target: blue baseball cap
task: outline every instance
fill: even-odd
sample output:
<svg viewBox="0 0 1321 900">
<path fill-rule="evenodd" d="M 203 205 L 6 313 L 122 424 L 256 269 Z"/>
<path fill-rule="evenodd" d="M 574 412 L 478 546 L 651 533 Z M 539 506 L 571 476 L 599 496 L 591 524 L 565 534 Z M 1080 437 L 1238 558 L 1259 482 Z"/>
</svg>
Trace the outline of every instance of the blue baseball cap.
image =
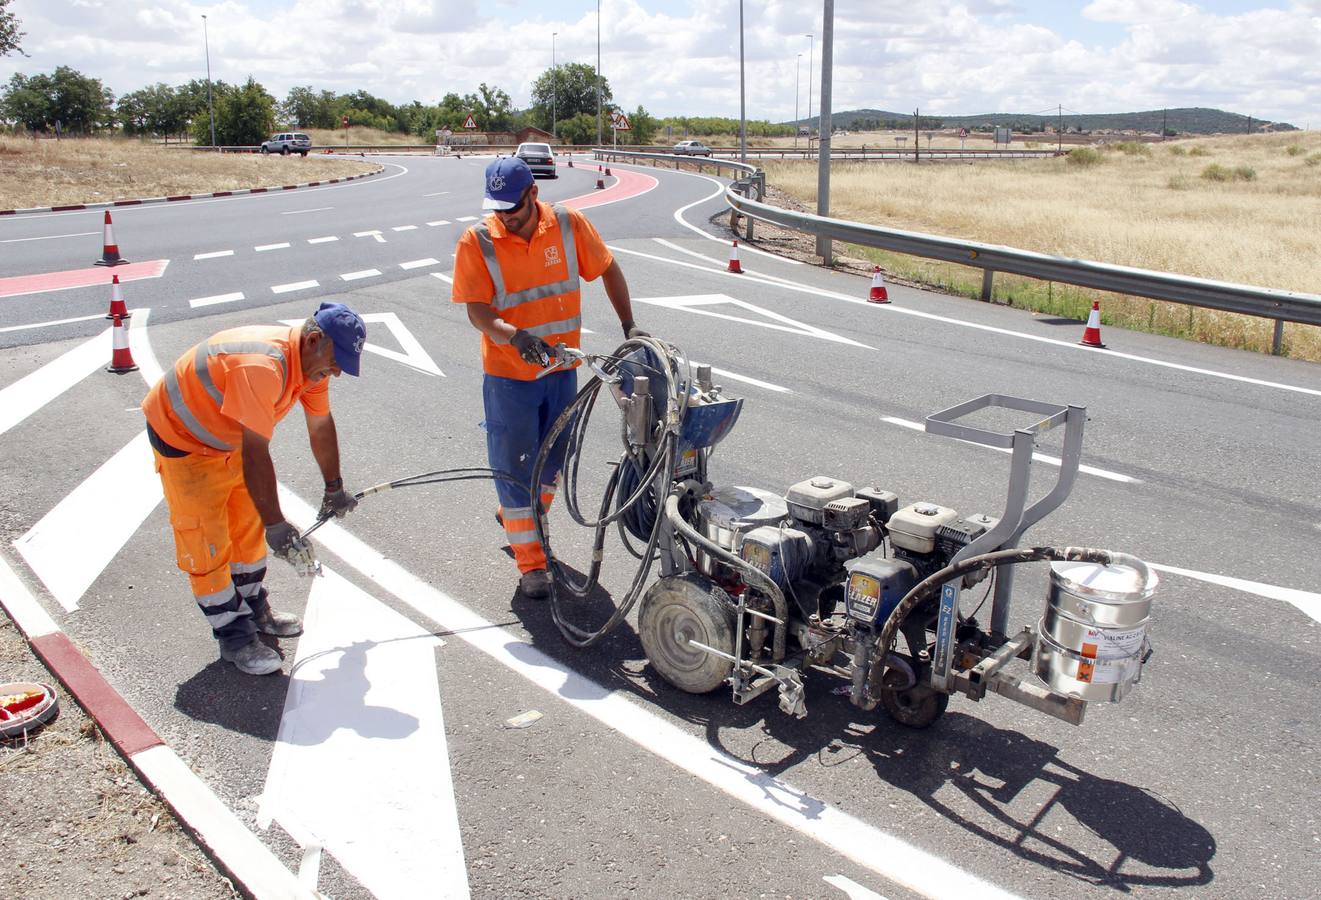
<svg viewBox="0 0 1321 900">
<path fill-rule="evenodd" d="M 485 171 L 485 198 L 483 202 L 483 209 L 492 210 L 506 210 L 515 206 L 529 186 L 534 183 L 534 177 L 529 167 L 521 158 L 512 156 L 499 158 L 489 164 Z"/>
<path fill-rule="evenodd" d="M 343 304 L 328 302 L 323 302 L 313 317 L 323 332 L 332 340 L 335 360 L 339 368 L 345 373 L 352 376 L 358 376 L 361 355 L 365 345 L 366 327 L 362 318 L 355 312 Z"/>
</svg>

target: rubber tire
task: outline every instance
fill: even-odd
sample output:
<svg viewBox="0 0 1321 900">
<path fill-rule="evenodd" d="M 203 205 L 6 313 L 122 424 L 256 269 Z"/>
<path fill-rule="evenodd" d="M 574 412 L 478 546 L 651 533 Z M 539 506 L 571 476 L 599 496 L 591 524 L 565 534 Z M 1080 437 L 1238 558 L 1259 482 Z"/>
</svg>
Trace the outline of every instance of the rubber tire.
<svg viewBox="0 0 1321 900">
<path fill-rule="evenodd" d="M 681 643 L 681 635 L 732 655 L 735 642 L 735 617 L 732 610 L 712 594 L 710 583 L 700 576 L 690 573 L 686 575 L 662 578 L 650 587 L 642 599 L 639 612 L 639 637 L 652 667 L 670 684 L 690 694 L 709 693 L 724 684 L 733 668 L 732 662 Z"/>
<path fill-rule="evenodd" d="M 923 684 L 919 684 L 904 691 L 882 690 L 881 695 L 881 705 L 889 717 L 899 724 L 915 730 L 926 729 L 935 723 L 946 711 L 950 695 L 935 691 Z"/>
<path fill-rule="evenodd" d="M 269 155 L 270 151 L 267 146 L 263 145 L 260 152 L 264 155 Z"/>
<path fill-rule="evenodd" d="M 280 152 L 282 156 L 286 156 L 290 154 L 289 147 L 285 146 L 281 148 Z"/>
<path fill-rule="evenodd" d="M 308 151 L 301 151 L 300 155 L 305 159 L 308 155 Z"/>
</svg>

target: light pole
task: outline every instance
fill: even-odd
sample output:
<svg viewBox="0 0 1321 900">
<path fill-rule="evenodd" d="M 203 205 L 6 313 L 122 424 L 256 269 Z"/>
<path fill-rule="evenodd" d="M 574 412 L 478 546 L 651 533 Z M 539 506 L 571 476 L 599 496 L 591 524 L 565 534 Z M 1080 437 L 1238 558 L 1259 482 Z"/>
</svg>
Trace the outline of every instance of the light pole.
<svg viewBox="0 0 1321 900">
<path fill-rule="evenodd" d="M 209 61 L 209 37 L 207 25 L 207 15 L 203 14 L 202 16 L 204 23 L 204 42 L 206 57 L 208 108 L 209 112 L 211 144 L 212 148 L 216 147 L 215 125 L 212 95 L 211 79 Z"/>
<path fill-rule="evenodd" d="M 744 33 L 743 0 L 739 1 L 740 34 L 740 161 L 746 164 L 746 118 L 745 95 L 744 62 Z"/>
<path fill-rule="evenodd" d="M 801 71 L 801 53 L 797 53 L 796 62 L 795 101 L 794 123 L 795 133 L 794 147 L 797 148 L 798 144 L 799 122 L 800 73 Z"/>
<path fill-rule="evenodd" d="M 555 38 L 558 32 L 552 32 L 552 133 L 553 137 L 557 137 L 556 92 L 557 94 L 557 71 L 555 63 Z"/>
<path fill-rule="evenodd" d="M 600 27 L 600 0 L 597 0 L 597 56 L 596 79 L 597 111 L 597 147 L 602 145 L 602 121 L 601 114 L 602 108 L 601 85 Z"/>
<path fill-rule="evenodd" d="M 811 148 L 811 129 L 812 107 L 812 81 L 814 60 L 813 56 L 814 44 L 814 34 L 808 34 L 804 36 L 809 37 L 809 88 L 808 92 L 809 104 L 807 117 L 809 134 L 808 135 L 808 147 L 809 153 Z"/>
</svg>

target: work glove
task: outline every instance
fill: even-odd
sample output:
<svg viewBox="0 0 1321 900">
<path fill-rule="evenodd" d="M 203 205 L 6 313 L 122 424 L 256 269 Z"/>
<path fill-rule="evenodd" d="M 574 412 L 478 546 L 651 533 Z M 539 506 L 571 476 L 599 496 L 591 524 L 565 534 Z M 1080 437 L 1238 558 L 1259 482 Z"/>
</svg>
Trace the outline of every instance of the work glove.
<svg viewBox="0 0 1321 900">
<path fill-rule="evenodd" d="M 319 512 L 319 518 L 325 519 L 332 515 L 338 518 L 342 518 L 349 512 L 353 511 L 358 504 L 358 500 L 351 494 L 344 489 L 342 479 L 337 479 L 327 484 Z"/>
<path fill-rule="evenodd" d="M 530 364 L 544 367 L 548 366 L 553 355 L 553 349 L 542 339 L 522 329 L 518 329 L 510 338 L 510 342 L 518 351 L 522 359 Z"/>
<path fill-rule="evenodd" d="M 622 324 L 626 339 L 645 338 L 652 336 L 631 321 Z"/>
<path fill-rule="evenodd" d="M 291 564 L 299 575 L 315 575 L 321 567 L 315 557 L 310 542 L 299 537 L 299 531 L 285 520 L 265 528 L 266 541 L 274 556 Z"/>
</svg>

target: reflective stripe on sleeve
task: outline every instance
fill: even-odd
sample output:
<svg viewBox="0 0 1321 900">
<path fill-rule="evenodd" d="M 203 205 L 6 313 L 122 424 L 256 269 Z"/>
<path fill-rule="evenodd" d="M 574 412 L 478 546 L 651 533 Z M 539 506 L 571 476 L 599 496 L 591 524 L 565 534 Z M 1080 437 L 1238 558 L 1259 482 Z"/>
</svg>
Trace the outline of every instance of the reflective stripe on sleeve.
<svg viewBox="0 0 1321 900">
<path fill-rule="evenodd" d="M 191 435 L 201 443 L 216 450 L 227 451 L 234 449 L 232 445 L 226 443 L 215 436 L 202 426 L 184 401 L 175 369 L 171 368 L 166 371 L 163 379 L 168 402 L 172 410 L 188 430 Z"/>
</svg>

